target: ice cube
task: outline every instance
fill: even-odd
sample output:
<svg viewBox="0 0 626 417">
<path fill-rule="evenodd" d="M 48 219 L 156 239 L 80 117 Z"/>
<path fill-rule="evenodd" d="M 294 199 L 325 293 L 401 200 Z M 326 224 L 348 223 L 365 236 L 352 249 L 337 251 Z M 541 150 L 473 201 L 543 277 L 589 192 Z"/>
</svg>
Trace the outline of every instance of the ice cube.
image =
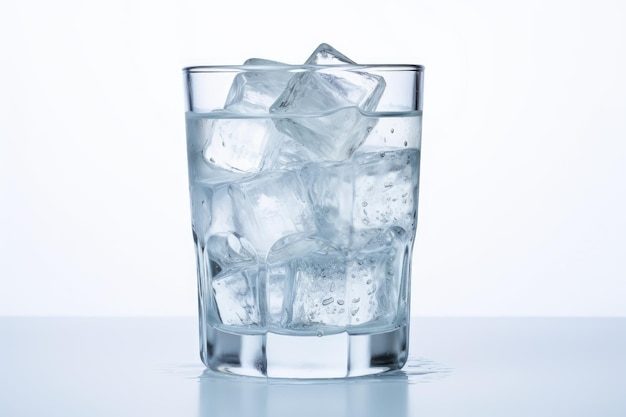
<svg viewBox="0 0 626 417">
<path fill-rule="evenodd" d="M 413 235 L 416 226 L 418 182 L 419 151 L 415 149 L 382 151 L 357 154 L 353 159 L 352 167 L 355 175 L 354 184 L 353 224 L 356 234 L 369 235 L 371 231 L 383 230 L 393 226 L 398 226 Z"/>
<path fill-rule="evenodd" d="M 250 268 L 223 272 L 214 277 L 212 281 L 212 286 L 219 316 L 222 323 L 228 325 L 253 325 L 259 323 L 259 312 L 256 294 L 256 283 L 258 272 L 255 268 Z"/>
<path fill-rule="evenodd" d="M 295 279 L 294 286 L 294 295 L 291 316 L 286 325 L 291 328 L 306 328 L 317 325 L 334 326 L 345 326 L 348 322 L 348 315 L 345 307 L 346 289 L 346 261 L 342 254 L 337 252 L 324 254 L 313 253 L 295 260 L 290 265 L 290 278 Z"/>
<path fill-rule="evenodd" d="M 242 236 L 252 243 L 259 256 L 264 257 L 271 246 L 279 239 L 290 234 L 304 232 L 313 233 L 317 230 L 314 219 L 313 212 L 306 189 L 295 171 L 269 171 L 232 185 L 230 191 L 236 213 L 236 225 Z"/>
<path fill-rule="evenodd" d="M 305 166 L 300 172 L 301 177 L 308 190 L 320 236 L 344 246 L 348 245 L 351 240 L 353 201 L 353 174 L 351 164 L 336 163 L 318 164 L 312 163 Z"/>
<path fill-rule="evenodd" d="M 235 180 L 246 174 L 240 171 L 233 171 L 224 169 L 212 162 L 208 161 L 205 157 L 204 152 L 207 145 L 207 140 L 212 138 L 213 133 L 212 128 L 215 118 L 200 117 L 188 114 L 187 119 L 188 162 L 189 172 L 189 177 L 191 182 L 201 182 L 205 184 L 217 184 Z"/>
<path fill-rule="evenodd" d="M 407 234 L 402 228 L 392 227 L 377 235 L 354 253 L 347 267 L 347 293 L 349 316 L 349 325 L 356 326 L 370 324 L 389 324 L 396 319 L 398 299 L 402 283 L 404 262 L 408 262 L 404 256 L 408 243 Z"/>
<path fill-rule="evenodd" d="M 285 135 L 277 130 L 271 119 L 259 117 L 259 113 L 265 114 L 269 112 L 268 108 L 283 91 L 291 74 L 282 70 L 272 71 L 259 71 L 241 72 L 235 77 L 228 96 L 224 110 L 211 112 L 200 117 L 187 117 L 187 136 L 189 140 L 189 150 L 190 170 L 204 178 L 222 178 L 229 181 L 228 174 L 255 173 L 272 165 Z M 256 65 L 275 66 L 281 64 L 273 61 L 250 59 L 245 64 Z M 201 158 L 196 158 L 196 153 L 200 154 Z"/>
<path fill-rule="evenodd" d="M 271 119 L 255 118 L 246 118 L 223 112 L 218 119 L 207 119 L 207 128 L 205 133 L 206 141 L 203 151 L 203 156 L 208 163 L 226 170 L 245 173 L 255 173 L 271 165 L 282 140 L 283 136 L 275 127 Z"/>
<path fill-rule="evenodd" d="M 267 259 L 265 295 L 268 312 L 268 324 L 283 327 L 287 325 L 292 312 L 294 282 L 292 262 L 308 254 L 316 252 L 324 254 L 328 252 L 329 243 L 314 237 L 311 237 L 304 233 L 297 233 L 278 240 L 268 252 Z"/>
<path fill-rule="evenodd" d="M 326 43 L 321 43 L 306 61 L 305 64 L 312 65 L 330 65 L 353 64 L 357 64 Z"/>
<path fill-rule="evenodd" d="M 226 184 L 216 185 L 209 185 L 198 183 L 192 183 L 190 188 L 191 192 L 192 225 L 194 232 L 201 243 L 203 247 L 211 234 L 221 233 L 236 230 L 234 220 L 234 212 L 230 195 L 228 193 L 228 187 Z"/>
<path fill-rule="evenodd" d="M 322 239 L 317 235 L 312 235 L 305 233 L 295 233 L 284 237 L 276 241 L 272 246 L 266 257 L 267 264 L 282 264 L 311 253 L 325 254 L 336 250 L 331 241 Z"/>
<path fill-rule="evenodd" d="M 241 113 L 256 113 L 267 114 L 269 108 L 283 91 L 292 75 L 292 73 L 282 70 L 273 71 L 266 69 L 263 71 L 256 71 L 251 69 L 240 73 L 235 77 L 229 91 L 225 105 L 225 109 L 231 111 Z M 263 67 L 286 65 L 280 62 L 262 59 L 252 58 L 244 62 L 244 66 L 248 65 L 265 66 Z"/>
<path fill-rule="evenodd" d="M 286 237 L 275 244 L 268 255 L 267 273 L 268 285 L 268 307 L 273 323 L 292 329 L 304 329 L 319 325 L 328 326 L 342 326 L 348 323 L 348 316 L 344 306 L 346 290 L 345 285 L 346 257 L 328 241 L 303 234 L 297 234 Z"/>
<path fill-rule="evenodd" d="M 379 76 L 360 71 L 351 71 L 331 65 L 324 68 L 297 73 L 289 81 L 284 91 L 270 108 L 270 112 L 277 114 L 289 114 L 284 118 L 276 118 L 275 122 L 278 129 L 290 136 L 315 154 L 331 160 L 343 160 L 349 157 L 365 139 L 376 123 L 377 119 L 364 116 L 360 111 L 374 111 L 385 87 L 384 79 Z M 328 45 L 322 44 L 309 59 L 312 63 L 334 63 L 352 62 Z M 300 115 L 312 115 L 312 113 L 321 117 L 296 117 Z"/>
<path fill-rule="evenodd" d="M 247 264 L 252 264 L 256 263 L 256 252 L 249 241 L 235 233 L 220 233 L 212 235 L 208 238 L 206 245 L 206 250 L 211 261 L 217 263 L 222 271 L 232 267 L 239 268 Z"/>
</svg>

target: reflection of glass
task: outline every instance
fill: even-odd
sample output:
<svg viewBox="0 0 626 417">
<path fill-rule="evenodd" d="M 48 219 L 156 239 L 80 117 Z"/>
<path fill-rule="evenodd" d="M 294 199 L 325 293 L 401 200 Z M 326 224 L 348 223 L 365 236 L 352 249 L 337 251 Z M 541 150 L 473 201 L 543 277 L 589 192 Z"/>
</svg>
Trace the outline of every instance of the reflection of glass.
<svg viewBox="0 0 626 417">
<path fill-rule="evenodd" d="M 401 368 L 407 360 L 411 253 L 416 229 L 422 116 L 421 97 L 423 67 L 411 65 L 313 65 L 295 66 L 272 64 L 225 67 L 194 67 L 184 69 L 187 92 L 187 133 L 192 220 L 198 267 L 201 352 L 203 362 L 213 370 L 244 375 L 303 378 L 361 376 Z M 256 101 L 266 96 L 277 90 L 277 98 L 265 104 Z"/>
<path fill-rule="evenodd" d="M 225 376 L 205 371 L 200 380 L 200 389 L 198 417 L 229 417 L 240 416 L 269 417 L 320 417 L 379 417 L 383 416 L 396 417 L 408 416 L 408 383 L 407 376 L 400 372 L 390 374 L 349 379 L 296 381 L 273 379 L 264 380 L 243 377 Z"/>
</svg>

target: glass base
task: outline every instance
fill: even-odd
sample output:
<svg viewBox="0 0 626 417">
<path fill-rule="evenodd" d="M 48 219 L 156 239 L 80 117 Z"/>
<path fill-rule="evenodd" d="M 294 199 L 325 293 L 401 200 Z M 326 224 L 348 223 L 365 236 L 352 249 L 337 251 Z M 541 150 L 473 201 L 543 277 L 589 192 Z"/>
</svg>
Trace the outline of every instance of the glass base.
<svg viewBox="0 0 626 417">
<path fill-rule="evenodd" d="M 212 327 L 206 328 L 205 341 L 201 347 L 201 357 L 204 364 L 213 371 L 240 375 L 275 378 L 293 378 L 306 379 L 354 377 L 374 374 L 402 368 L 408 358 L 408 325 L 405 324 L 387 331 L 367 334 L 350 334 L 346 332 L 321 336 L 300 336 L 279 334 L 270 332 L 263 334 L 236 334 Z"/>
</svg>

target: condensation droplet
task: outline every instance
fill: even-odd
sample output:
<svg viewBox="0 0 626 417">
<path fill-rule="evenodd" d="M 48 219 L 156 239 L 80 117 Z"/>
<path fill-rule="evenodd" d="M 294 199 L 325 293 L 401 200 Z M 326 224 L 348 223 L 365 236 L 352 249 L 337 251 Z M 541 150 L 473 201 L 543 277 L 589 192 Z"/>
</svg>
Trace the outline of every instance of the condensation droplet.
<svg viewBox="0 0 626 417">
<path fill-rule="evenodd" d="M 358 313 L 359 309 L 359 308 L 357 305 L 356 307 L 352 307 L 350 311 L 351 315 L 354 316 Z"/>
<path fill-rule="evenodd" d="M 390 132 L 393 133 L 394 133 L 394 128 L 391 128 Z"/>
<path fill-rule="evenodd" d="M 367 285 L 368 283 L 368 285 L 372 283 L 372 279 L 368 279 L 366 282 Z"/>
<path fill-rule="evenodd" d="M 365 201 L 364 201 L 361 203 L 362 207 L 365 207 L 369 204 Z"/>
<path fill-rule="evenodd" d="M 407 145 L 408 147 L 408 143 L 406 140 L 404 143 L 405 148 Z"/>
<path fill-rule="evenodd" d="M 327 298 L 322 301 L 322 305 L 326 306 L 330 304 L 334 301 L 334 298 L 332 297 L 328 297 L 330 298 Z"/>
<path fill-rule="evenodd" d="M 320 337 L 324 336 L 324 332 L 322 330 L 318 330 L 316 334 L 316 336 Z"/>
<path fill-rule="evenodd" d="M 352 299 L 352 303 L 358 303 L 360 301 L 360 297 L 357 297 Z"/>
<path fill-rule="evenodd" d="M 338 305 L 344 305 L 344 300 L 342 299 L 338 299 L 337 302 Z"/>
</svg>

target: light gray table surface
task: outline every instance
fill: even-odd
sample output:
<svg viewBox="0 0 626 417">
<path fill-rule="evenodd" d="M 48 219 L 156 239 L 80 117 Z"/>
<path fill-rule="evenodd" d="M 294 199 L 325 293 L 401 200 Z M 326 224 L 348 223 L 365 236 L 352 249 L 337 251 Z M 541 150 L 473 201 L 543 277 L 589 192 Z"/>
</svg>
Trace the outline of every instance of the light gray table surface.
<svg viewBox="0 0 626 417">
<path fill-rule="evenodd" d="M 197 320 L 193 318 L 0 318 L 0 417 L 59 416 L 151 416 L 199 417 L 364 416 L 398 417 L 406 416 L 626 416 L 626 318 L 413 318 L 411 328 L 410 360 L 403 370 L 372 377 L 338 380 L 294 381 L 222 376 L 206 371 L 198 356 Z"/>
</svg>

